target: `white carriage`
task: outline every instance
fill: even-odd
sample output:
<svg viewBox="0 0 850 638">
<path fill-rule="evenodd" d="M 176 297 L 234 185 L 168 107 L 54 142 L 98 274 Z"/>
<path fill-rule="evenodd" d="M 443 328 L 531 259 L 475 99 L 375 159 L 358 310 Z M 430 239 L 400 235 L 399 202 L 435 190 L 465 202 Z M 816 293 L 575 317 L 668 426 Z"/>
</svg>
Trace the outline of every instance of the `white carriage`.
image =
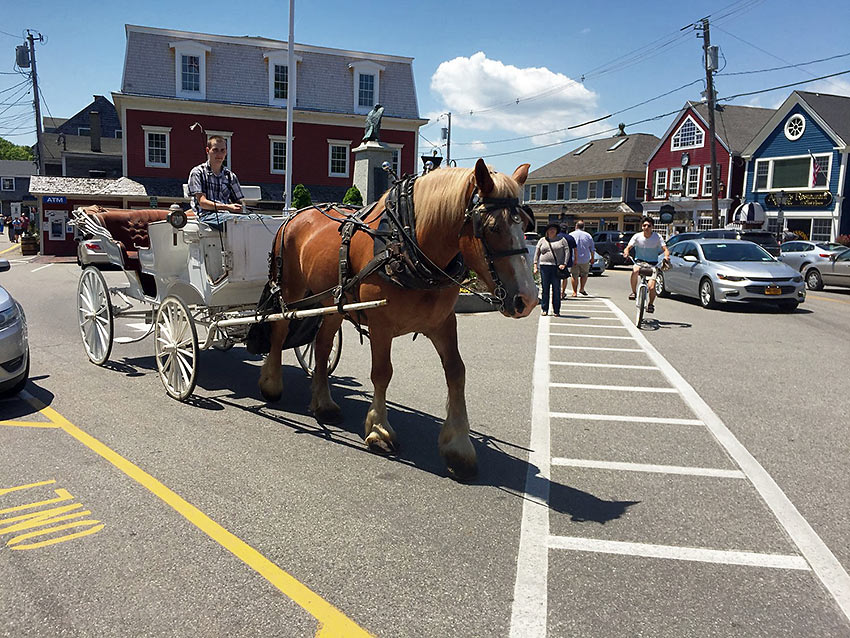
<svg viewBox="0 0 850 638">
<path fill-rule="evenodd" d="M 134 343 L 154 334 L 154 346 L 157 371 L 168 394 L 181 402 L 193 393 L 197 376 L 199 352 L 212 348 L 224 350 L 244 341 L 252 324 L 285 319 L 309 319 L 337 311 L 336 306 L 269 314 L 257 312 L 257 303 L 269 277 L 268 257 L 274 236 L 285 220 L 284 216 L 255 218 L 248 216 L 228 220 L 223 232 L 211 227 L 173 206 L 171 210 L 121 210 L 92 207 L 77 209 L 72 213 L 73 223 L 83 237 L 97 239 L 105 249 L 110 263 L 123 269 L 127 279 L 127 286 L 109 287 L 102 273 L 94 265 L 84 268 L 78 284 L 77 306 L 81 335 L 88 359 L 100 366 L 108 360 L 114 343 Z M 140 336 L 115 336 L 115 317 L 143 319 L 148 329 Z M 308 373 L 312 371 L 313 333 L 308 342 L 294 347 L 300 364 Z M 331 372 L 340 358 L 341 331 L 336 336 L 329 363 Z M 344 305 L 345 312 L 382 304 L 382 301 Z"/>
</svg>

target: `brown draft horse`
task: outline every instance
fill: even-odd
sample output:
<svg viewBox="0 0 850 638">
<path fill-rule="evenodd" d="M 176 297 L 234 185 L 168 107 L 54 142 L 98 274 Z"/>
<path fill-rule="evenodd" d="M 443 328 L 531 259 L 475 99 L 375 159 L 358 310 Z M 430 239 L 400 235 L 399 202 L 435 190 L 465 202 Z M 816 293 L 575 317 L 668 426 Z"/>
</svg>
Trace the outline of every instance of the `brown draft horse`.
<svg viewBox="0 0 850 638">
<path fill-rule="evenodd" d="M 441 168 L 418 178 L 414 185 L 416 240 L 432 262 L 444 268 L 460 251 L 466 263 L 493 292 L 500 283 L 506 293 L 501 313 L 515 319 L 527 316 L 537 303 L 537 290 L 525 252 L 524 223 L 509 207 L 488 210 L 481 215 L 482 237 L 476 237 L 467 212 L 476 189 L 480 198 L 517 198 L 528 174 L 529 164 L 520 165 L 511 177 L 492 171 L 479 159 L 474 169 Z M 369 329 L 372 360 L 371 375 L 375 394 L 365 419 L 365 440 L 371 451 L 392 453 L 398 449 L 396 435 L 389 423 L 385 401 L 387 388 L 392 377 L 391 346 L 394 337 L 416 332 L 428 336 L 440 356 L 448 385 L 447 414 L 437 442 L 450 474 L 459 479 L 473 478 L 477 472 L 476 452 L 469 438 L 469 426 L 464 392 L 466 371 L 459 351 L 454 307 L 460 286 L 423 290 L 405 289 L 375 274 L 364 279 L 357 290 L 359 301 L 387 299 L 387 305 L 366 311 L 358 317 Z M 339 226 L 316 209 L 306 209 L 293 218 L 273 246 L 272 263 L 282 254 L 283 265 L 280 285 L 282 301 L 290 303 L 305 297 L 308 291 L 319 292 L 338 285 L 340 239 Z M 344 318 L 339 313 L 324 317 L 315 344 L 315 369 L 312 379 L 310 408 L 318 422 L 339 423 L 342 419 L 341 411 L 330 395 L 327 366 L 332 341 Z M 280 398 L 283 388 L 280 350 L 288 331 L 288 321 L 272 323 L 271 348 L 262 368 L 259 384 L 263 396 L 272 402 Z M 356 232 L 351 240 L 350 253 L 351 273 L 358 273 L 373 257 L 373 239 L 365 232 Z M 371 228 L 376 228 L 387 194 L 367 221 Z M 499 282 L 493 281 L 487 259 L 488 249 L 492 267 Z M 501 252 L 515 252 L 510 256 L 497 255 Z"/>
</svg>

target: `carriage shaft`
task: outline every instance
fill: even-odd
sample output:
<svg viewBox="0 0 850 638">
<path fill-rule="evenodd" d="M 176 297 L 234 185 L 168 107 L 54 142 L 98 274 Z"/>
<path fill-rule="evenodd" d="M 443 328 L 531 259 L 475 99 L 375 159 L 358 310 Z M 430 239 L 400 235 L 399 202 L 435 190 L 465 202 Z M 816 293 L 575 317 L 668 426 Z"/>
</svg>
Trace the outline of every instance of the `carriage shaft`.
<svg viewBox="0 0 850 638">
<path fill-rule="evenodd" d="M 222 320 L 213 324 L 218 327 L 224 327 L 241 325 L 245 325 L 267 321 L 275 321 L 296 319 L 300 319 L 329 314 L 333 314 L 338 312 L 337 306 L 324 307 L 311 309 L 290 311 L 272 314 L 265 316 L 253 316 Z M 386 305 L 387 301 L 384 299 L 375 301 L 361 302 L 342 305 L 342 311 L 349 312 L 374 308 Z"/>
</svg>

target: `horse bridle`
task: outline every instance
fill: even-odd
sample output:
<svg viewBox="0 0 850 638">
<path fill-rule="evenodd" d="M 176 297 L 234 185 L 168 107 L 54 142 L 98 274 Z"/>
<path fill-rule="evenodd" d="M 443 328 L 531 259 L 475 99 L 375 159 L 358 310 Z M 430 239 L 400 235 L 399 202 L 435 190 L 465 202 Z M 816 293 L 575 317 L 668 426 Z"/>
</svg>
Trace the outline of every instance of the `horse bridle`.
<svg viewBox="0 0 850 638">
<path fill-rule="evenodd" d="M 495 268 L 495 259 L 522 254 L 527 254 L 527 247 L 506 250 L 496 251 L 489 246 L 484 229 L 484 218 L 499 210 L 507 209 L 509 213 L 509 218 L 512 223 L 521 224 L 525 223 L 525 229 L 533 226 L 533 213 L 529 205 L 521 205 L 518 198 L 503 198 L 481 197 L 474 191 L 464 215 L 464 228 L 467 223 L 472 222 L 473 236 L 481 242 L 485 260 L 491 277 L 494 283 L 494 289 L 493 296 L 497 299 L 500 311 L 504 310 L 507 291 Z"/>
</svg>

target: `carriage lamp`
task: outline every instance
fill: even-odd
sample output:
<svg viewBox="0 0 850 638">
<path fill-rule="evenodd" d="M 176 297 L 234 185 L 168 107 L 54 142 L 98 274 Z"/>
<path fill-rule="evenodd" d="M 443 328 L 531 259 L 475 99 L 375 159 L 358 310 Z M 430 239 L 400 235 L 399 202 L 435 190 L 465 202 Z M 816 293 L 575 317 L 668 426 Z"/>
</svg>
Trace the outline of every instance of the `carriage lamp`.
<svg viewBox="0 0 850 638">
<path fill-rule="evenodd" d="M 176 229 L 180 229 L 184 227 L 188 220 L 188 216 L 178 204 L 174 204 L 170 207 L 170 211 L 167 216 L 167 220 L 172 227 Z"/>
</svg>

